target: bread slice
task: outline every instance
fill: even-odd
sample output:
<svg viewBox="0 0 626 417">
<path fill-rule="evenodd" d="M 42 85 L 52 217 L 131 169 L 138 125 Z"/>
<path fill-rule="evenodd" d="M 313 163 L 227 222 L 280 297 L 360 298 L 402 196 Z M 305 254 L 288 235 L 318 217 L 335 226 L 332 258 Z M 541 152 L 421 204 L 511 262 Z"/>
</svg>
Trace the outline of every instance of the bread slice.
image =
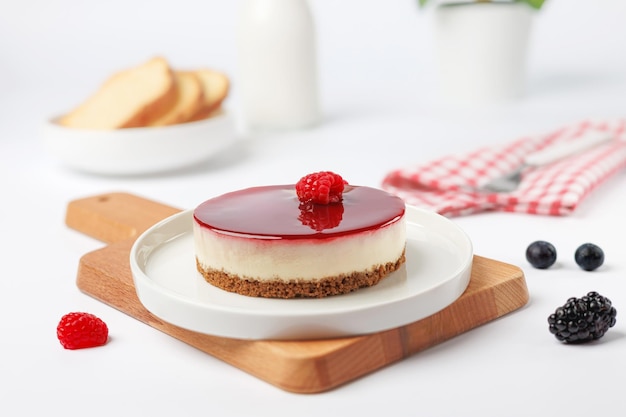
<svg viewBox="0 0 626 417">
<path fill-rule="evenodd" d="M 204 94 L 204 99 L 202 108 L 198 110 L 191 120 L 200 120 L 217 113 L 228 94 L 230 89 L 230 81 L 226 74 L 221 72 L 209 69 L 199 69 L 194 71 L 201 82 Z"/>
<path fill-rule="evenodd" d="M 150 122 L 148 126 L 163 126 L 187 122 L 191 120 L 194 115 L 203 107 L 204 101 L 204 93 L 203 88 L 199 79 L 193 71 L 174 71 L 174 75 L 177 93 L 177 97 L 175 103 L 170 110 L 158 118 Z"/>
<path fill-rule="evenodd" d="M 97 129 L 110 129 L 145 126 L 149 124 L 155 119 L 159 118 L 172 107 L 176 98 L 176 86 L 173 73 L 167 61 L 161 57 L 155 57 L 140 65 L 117 72 L 104 82 L 96 93 L 91 96 L 83 103 L 60 119 L 59 123 L 67 127 Z"/>
</svg>

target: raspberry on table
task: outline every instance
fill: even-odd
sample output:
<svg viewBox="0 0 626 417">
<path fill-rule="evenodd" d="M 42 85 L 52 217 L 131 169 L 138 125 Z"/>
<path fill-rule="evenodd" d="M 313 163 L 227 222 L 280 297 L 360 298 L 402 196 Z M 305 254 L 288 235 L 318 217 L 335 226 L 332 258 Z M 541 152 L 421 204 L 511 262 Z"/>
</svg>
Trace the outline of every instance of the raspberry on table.
<svg viewBox="0 0 626 417">
<path fill-rule="evenodd" d="M 309 174 L 300 179 L 295 186 L 297 195 L 300 202 L 305 203 L 326 204 L 337 203 L 341 201 L 344 187 L 347 183 L 341 176 L 330 171 L 322 171 Z"/>
<path fill-rule="evenodd" d="M 607 331 L 616 324 L 616 316 L 617 312 L 609 299 L 599 294 L 598 292 L 593 291 L 580 298 L 573 297 L 568 299 L 564 305 L 559 307 L 548 317 L 549 331 L 560 341 L 567 343 L 583 343 L 598 339 L 604 336 Z"/>
<path fill-rule="evenodd" d="M 74 312 L 66 314 L 62 317 L 57 327 L 57 337 L 62 345 L 66 349 L 80 349 L 100 346 L 105 344 L 108 338 L 108 327 L 102 320 L 93 314 L 82 312 Z"/>
</svg>

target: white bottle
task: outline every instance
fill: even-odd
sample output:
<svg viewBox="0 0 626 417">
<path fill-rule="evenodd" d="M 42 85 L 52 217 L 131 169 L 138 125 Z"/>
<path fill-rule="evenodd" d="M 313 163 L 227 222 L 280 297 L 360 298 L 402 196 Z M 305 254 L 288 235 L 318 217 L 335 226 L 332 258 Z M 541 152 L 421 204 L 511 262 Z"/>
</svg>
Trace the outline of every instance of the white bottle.
<svg viewBox="0 0 626 417">
<path fill-rule="evenodd" d="M 320 117 L 315 30 L 313 19 L 307 0 L 244 0 L 239 16 L 237 31 L 238 65 L 238 77 L 236 81 L 245 125 L 251 129 L 290 129 L 307 127 L 317 123 Z"/>
</svg>

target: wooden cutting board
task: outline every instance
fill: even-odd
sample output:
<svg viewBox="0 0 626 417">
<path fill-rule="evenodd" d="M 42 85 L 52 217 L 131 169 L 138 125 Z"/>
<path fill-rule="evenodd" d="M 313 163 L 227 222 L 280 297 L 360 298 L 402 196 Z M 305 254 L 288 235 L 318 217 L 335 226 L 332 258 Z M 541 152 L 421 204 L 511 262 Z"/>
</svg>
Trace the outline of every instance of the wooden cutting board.
<svg viewBox="0 0 626 417">
<path fill-rule="evenodd" d="M 212 336 L 183 329 L 160 320 L 145 309 L 136 295 L 129 263 L 130 250 L 136 238 L 144 231 L 159 221 L 181 210 L 127 193 L 110 193 L 72 201 L 67 207 L 66 222 L 68 227 L 104 242 L 107 246 L 84 255 L 80 259 L 77 275 L 77 287 L 85 293 L 163 332 L 284 390 L 297 393 L 317 393 L 335 388 L 518 309 L 527 303 L 529 296 L 523 272 L 519 267 L 475 255 L 469 287 L 460 298 L 440 312 L 411 324 L 378 333 L 353 337 L 311 341 L 241 340 Z"/>
</svg>

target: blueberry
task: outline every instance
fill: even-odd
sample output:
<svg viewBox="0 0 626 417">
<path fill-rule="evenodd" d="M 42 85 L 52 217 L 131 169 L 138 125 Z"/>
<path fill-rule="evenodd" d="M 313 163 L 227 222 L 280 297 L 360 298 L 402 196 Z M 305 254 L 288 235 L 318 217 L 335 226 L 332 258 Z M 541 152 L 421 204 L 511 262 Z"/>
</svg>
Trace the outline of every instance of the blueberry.
<svg viewBox="0 0 626 417">
<path fill-rule="evenodd" d="M 604 260 L 604 253 L 602 249 L 596 245 L 591 243 L 585 243 L 578 247 L 575 253 L 575 260 L 578 265 L 584 270 L 589 271 L 595 270 L 603 264 Z"/>
<path fill-rule="evenodd" d="M 526 251 L 526 260 L 534 267 L 540 269 L 544 269 L 548 268 L 554 264 L 557 258 L 557 253 L 555 247 L 551 243 L 544 241 L 535 241 L 529 245 Z"/>
</svg>

